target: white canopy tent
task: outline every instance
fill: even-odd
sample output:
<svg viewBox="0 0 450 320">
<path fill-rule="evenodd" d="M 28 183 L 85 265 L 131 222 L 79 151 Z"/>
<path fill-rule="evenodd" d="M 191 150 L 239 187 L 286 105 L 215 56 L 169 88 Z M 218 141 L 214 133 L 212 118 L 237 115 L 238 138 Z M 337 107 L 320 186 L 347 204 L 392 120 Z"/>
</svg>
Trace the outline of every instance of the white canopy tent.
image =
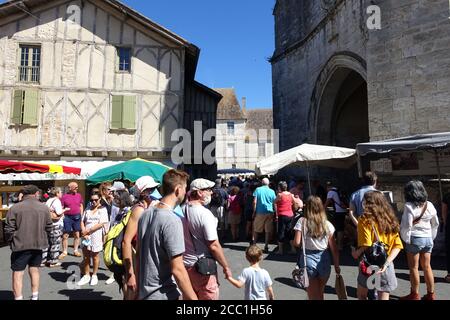
<svg viewBox="0 0 450 320">
<path fill-rule="evenodd" d="M 308 184 L 311 193 L 311 187 L 309 171 L 309 167 L 315 165 L 336 168 L 347 169 L 357 163 L 356 150 L 352 149 L 332 146 L 305 144 L 299 146 L 274 155 L 261 161 L 256 164 L 256 173 L 259 175 L 271 175 L 275 174 L 280 170 L 287 167 L 298 166 L 307 168 L 308 180 Z"/>
</svg>

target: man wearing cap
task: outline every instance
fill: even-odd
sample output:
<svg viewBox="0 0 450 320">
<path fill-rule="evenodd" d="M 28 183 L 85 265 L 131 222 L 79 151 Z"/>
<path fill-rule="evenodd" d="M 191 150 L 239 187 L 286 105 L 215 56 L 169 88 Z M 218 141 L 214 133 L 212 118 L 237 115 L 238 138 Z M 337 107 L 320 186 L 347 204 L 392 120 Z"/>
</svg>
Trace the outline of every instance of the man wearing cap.
<svg viewBox="0 0 450 320">
<path fill-rule="evenodd" d="M 253 214 L 254 226 L 252 242 L 256 243 L 259 233 L 265 232 L 265 243 L 264 252 L 268 253 L 269 249 L 268 244 L 273 232 L 273 225 L 275 209 L 275 201 L 276 197 L 275 192 L 271 189 L 269 187 L 270 182 L 268 178 L 264 178 L 262 181 L 262 186 L 256 189 L 253 195 L 254 196 L 253 205 Z"/>
<path fill-rule="evenodd" d="M 62 240 L 63 247 L 63 251 L 59 258 L 59 259 L 63 259 L 67 256 L 68 252 L 68 240 L 69 234 L 73 232 L 74 236 L 74 256 L 81 257 L 81 254 L 78 250 L 80 243 L 81 220 L 81 216 L 83 212 L 83 200 L 81 194 L 78 193 L 78 184 L 75 182 L 71 182 L 68 186 L 69 190 L 68 193 L 64 194 L 61 200 L 62 205 L 64 209 L 69 209 L 65 212 L 64 216 L 63 241 Z"/>
<path fill-rule="evenodd" d="M 183 258 L 190 279 L 195 292 L 200 300 L 219 300 L 219 286 L 217 274 L 209 275 L 203 275 L 196 271 L 195 265 L 199 258 L 204 256 L 215 259 L 222 267 L 226 279 L 231 276 L 231 271 L 229 267 L 222 248 L 218 239 L 217 228 L 217 220 L 209 209 L 205 207 L 211 203 L 212 189 L 215 185 L 214 182 L 204 179 L 196 179 L 191 183 L 190 190 L 190 200 L 184 209 L 183 228 L 184 226 L 185 252 Z"/>
<path fill-rule="evenodd" d="M 125 271 L 123 291 L 125 300 L 135 300 L 137 295 L 137 283 L 134 269 L 135 263 L 134 258 L 137 236 L 138 224 L 139 220 L 145 209 L 151 206 L 155 206 L 159 201 L 158 200 L 162 197 L 155 195 L 158 193 L 156 189 L 159 185 L 151 176 L 143 176 L 137 180 L 134 187 L 139 194 L 139 202 L 132 208 L 132 212 L 128 222 L 122 243 L 122 251 Z"/>
</svg>

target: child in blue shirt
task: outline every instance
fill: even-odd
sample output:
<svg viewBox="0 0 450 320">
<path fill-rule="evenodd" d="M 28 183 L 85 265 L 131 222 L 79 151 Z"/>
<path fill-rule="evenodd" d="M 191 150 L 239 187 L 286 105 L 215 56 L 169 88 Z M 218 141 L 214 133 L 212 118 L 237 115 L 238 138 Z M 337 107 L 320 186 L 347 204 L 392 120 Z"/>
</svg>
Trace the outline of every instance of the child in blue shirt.
<svg viewBox="0 0 450 320">
<path fill-rule="evenodd" d="M 245 300 L 268 300 L 266 293 L 268 294 L 269 300 L 274 300 L 274 295 L 272 287 L 272 281 L 268 272 L 264 269 L 260 268 L 259 264 L 262 259 L 263 251 L 257 245 L 253 245 L 246 249 L 246 259 L 250 262 L 250 267 L 244 269 L 237 280 L 231 277 L 230 276 L 227 280 L 237 288 L 241 288 L 245 286 Z"/>
</svg>

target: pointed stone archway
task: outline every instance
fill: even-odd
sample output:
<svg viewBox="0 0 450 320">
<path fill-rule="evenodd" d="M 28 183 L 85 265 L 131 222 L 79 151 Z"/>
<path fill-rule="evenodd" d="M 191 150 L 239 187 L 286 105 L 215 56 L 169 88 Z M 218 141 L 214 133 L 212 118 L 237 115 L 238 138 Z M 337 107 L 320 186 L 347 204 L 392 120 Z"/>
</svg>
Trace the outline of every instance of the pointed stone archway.
<svg viewBox="0 0 450 320">
<path fill-rule="evenodd" d="M 355 148 L 357 143 L 369 141 L 368 99 L 367 92 L 367 75 L 365 62 L 362 58 L 350 53 L 340 53 L 332 57 L 326 64 L 318 78 L 312 99 L 310 114 L 311 136 L 314 143 L 326 145 L 333 145 L 352 148 Z"/>
<path fill-rule="evenodd" d="M 365 60 L 352 53 L 344 52 L 332 56 L 319 75 L 312 98 L 310 113 L 310 135 L 314 143 L 324 145 L 330 145 L 351 148 L 355 148 L 357 143 L 369 141 L 368 93 L 367 88 L 367 74 Z M 330 179 L 334 179 L 342 188 L 344 180 L 348 193 L 353 191 L 359 186 L 357 165 L 348 170 L 336 170 L 324 169 L 316 170 L 316 175 Z"/>
</svg>

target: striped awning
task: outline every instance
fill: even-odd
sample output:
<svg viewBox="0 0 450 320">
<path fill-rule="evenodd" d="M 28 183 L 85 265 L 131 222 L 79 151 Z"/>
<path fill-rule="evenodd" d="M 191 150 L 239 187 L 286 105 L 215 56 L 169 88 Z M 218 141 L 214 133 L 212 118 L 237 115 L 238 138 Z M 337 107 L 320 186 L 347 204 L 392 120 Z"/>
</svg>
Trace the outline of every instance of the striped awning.
<svg viewBox="0 0 450 320">
<path fill-rule="evenodd" d="M 60 165 L 29 162 L 12 161 L 0 160 L 0 172 L 3 173 L 59 173 L 81 175 L 81 168 L 76 167 L 72 167 Z"/>
</svg>

